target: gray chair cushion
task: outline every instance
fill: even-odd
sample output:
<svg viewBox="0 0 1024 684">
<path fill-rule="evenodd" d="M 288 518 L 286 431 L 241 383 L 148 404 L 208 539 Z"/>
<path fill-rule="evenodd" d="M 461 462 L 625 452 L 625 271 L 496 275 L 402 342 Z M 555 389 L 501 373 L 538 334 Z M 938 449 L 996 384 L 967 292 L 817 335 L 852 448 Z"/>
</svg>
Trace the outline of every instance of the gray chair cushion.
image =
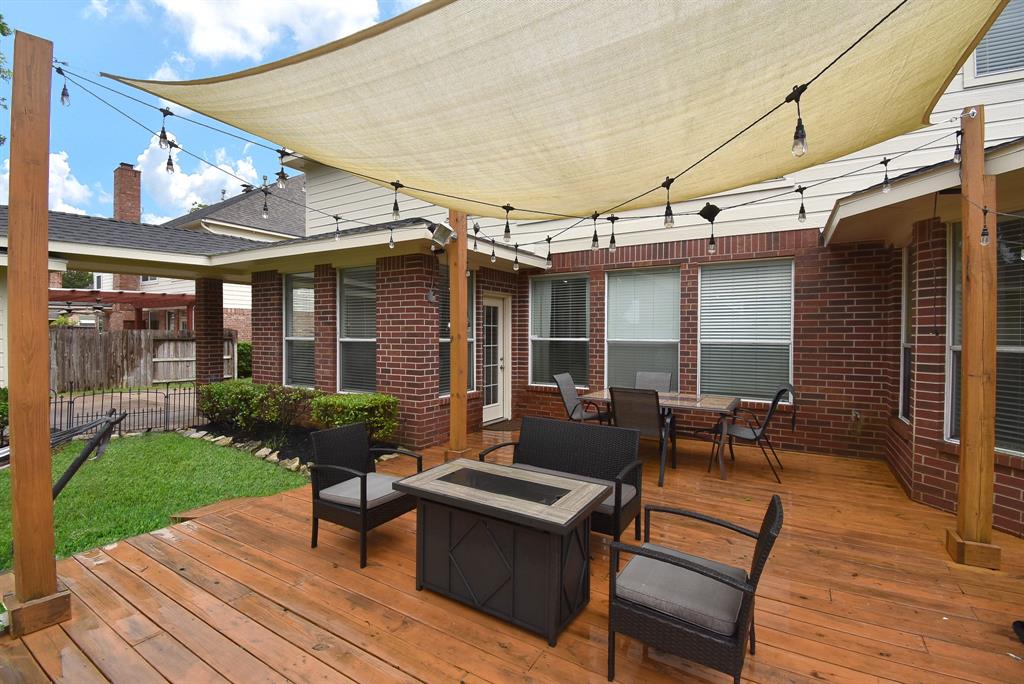
<svg viewBox="0 0 1024 684">
<path fill-rule="evenodd" d="M 642 556 L 634 556 L 619 575 L 616 584 L 617 596 L 725 636 L 734 634 L 743 596 L 742 592 L 692 571 Z M 683 553 L 646 542 L 643 547 L 690 561 L 718 571 L 743 582 L 748 578 L 745 570 Z"/>
<path fill-rule="evenodd" d="M 615 482 L 610 480 L 604 480 L 558 470 L 548 469 L 521 463 L 515 463 L 511 467 L 565 477 L 605 485 L 612 489 L 611 493 L 598 507 L 595 511 L 611 516 L 614 512 L 614 492 Z M 631 501 L 636 494 L 636 488 L 632 485 L 623 483 L 621 504 L 623 508 Z"/>
<path fill-rule="evenodd" d="M 402 496 L 403 493 L 392 489 L 392 483 L 400 478 L 376 473 L 367 473 L 367 508 L 372 508 Z M 360 508 L 360 482 L 359 478 L 354 477 L 350 479 L 321 490 L 319 494 L 320 499 L 341 505 L 356 508 Z"/>
</svg>

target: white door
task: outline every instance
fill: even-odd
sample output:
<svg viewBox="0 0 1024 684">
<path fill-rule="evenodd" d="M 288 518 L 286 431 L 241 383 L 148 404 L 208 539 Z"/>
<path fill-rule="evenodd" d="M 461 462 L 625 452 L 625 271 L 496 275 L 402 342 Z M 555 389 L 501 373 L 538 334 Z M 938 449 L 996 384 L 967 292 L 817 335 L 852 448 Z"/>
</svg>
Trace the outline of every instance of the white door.
<svg viewBox="0 0 1024 684">
<path fill-rule="evenodd" d="M 495 297 L 483 297 L 482 343 L 482 365 L 483 422 L 487 423 L 502 420 L 510 417 L 509 405 L 508 368 L 507 359 L 506 322 L 509 305 L 507 300 Z"/>
</svg>

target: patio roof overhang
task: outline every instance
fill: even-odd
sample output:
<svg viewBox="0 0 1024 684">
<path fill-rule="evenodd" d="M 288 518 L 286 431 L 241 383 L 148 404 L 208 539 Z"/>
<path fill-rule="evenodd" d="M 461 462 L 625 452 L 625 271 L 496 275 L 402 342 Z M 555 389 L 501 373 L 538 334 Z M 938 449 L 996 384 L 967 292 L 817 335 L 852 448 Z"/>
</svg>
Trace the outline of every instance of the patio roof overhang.
<svg viewBox="0 0 1024 684">
<path fill-rule="evenodd" d="M 619 1 L 487 3 L 437 0 L 356 34 L 283 60 L 222 76 L 175 83 L 111 77 L 264 138 L 315 161 L 360 175 L 384 185 L 398 179 L 405 194 L 473 215 L 504 217 L 503 204 L 518 206 L 514 219 L 546 218 L 544 211 L 583 217 L 593 212 L 661 206 L 666 196 L 657 185 L 668 175 L 677 174 L 777 105 L 781 106 L 672 187 L 673 201 L 709 195 L 780 176 L 854 152 L 925 125 L 938 98 L 1007 0 L 823 0 L 812 3 L 770 0 L 627 3 Z M 810 152 L 796 159 L 789 153 L 797 111 L 792 104 L 779 105 L 795 85 L 807 83 L 835 60 L 810 86 L 800 101 Z M 869 36 L 836 59 L 879 21 Z"/>
<path fill-rule="evenodd" d="M 912 225 L 915 221 L 936 216 L 947 221 L 961 221 L 960 166 L 951 161 L 920 169 L 891 180 L 891 190 L 886 193 L 879 184 L 836 201 L 823 230 L 825 244 L 880 241 L 903 247 L 911 238 Z M 1024 208 L 1024 137 L 990 148 L 985 151 L 985 174 L 996 177 L 998 210 L 1015 211 Z"/>
<path fill-rule="evenodd" d="M 51 288 L 48 293 L 48 301 L 52 303 L 127 304 L 141 308 L 170 308 L 187 306 L 195 304 L 196 298 L 195 294 L 177 294 L 141 291 L 109 291 L 89 289 Z"/>
</svg>

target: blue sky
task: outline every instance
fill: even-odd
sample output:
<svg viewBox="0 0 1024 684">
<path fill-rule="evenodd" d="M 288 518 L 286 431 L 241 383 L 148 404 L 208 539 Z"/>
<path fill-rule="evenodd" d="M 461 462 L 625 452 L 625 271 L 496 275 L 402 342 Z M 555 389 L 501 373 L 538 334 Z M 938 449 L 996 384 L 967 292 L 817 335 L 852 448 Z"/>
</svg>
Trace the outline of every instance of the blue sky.
<svg viewBox="0 0 1024 684">
<path fill-rule="evenodd" d="M 55 59 L 68 62 L 70 70 L 97 80 L 100 71 L 138 77 L 174 80 L 217 75 L 271 61 L 352 33 L 417 5 L 419 0 L 4 0 L 0 12 L 9 26 L 53 41 Z M 240 191 L 238 180 L 180 154 L 177 173 L 169 175 L 163 169 L 167 157 L 145 131 L 70 83 L 71 107 L 60 106 L 61 79 L 54 75 L 50 143 L 50 209 L 110 216 L 113 169 L 122 161 L 143 168 L 143 219 L 154 223 L 183 214 L 196 201 L 209 203 L 219 200 L 223 188 L 231 196 Z M 278 170 L 276 154 L 171 117 L 167 129 L 183 147 L 252 181 Z M 160 128 L 160 114 L 109 92 L 102 95 L 155 130 Z M 0 147 L 0 205 L 8 202 L 9 147 Z M 0 40 L 0 49 L 11 60 L 14 36 Z M 9 137 L 9 112 L 0 110 L 0 132 Z M 10 83 L 2 83 L 0 92 L 10 100 Z M 133 91 L 144 100 L 156 103 L 158 99 Z M 108 85 L 127 90 L 108 80 Z"/>
</svg>

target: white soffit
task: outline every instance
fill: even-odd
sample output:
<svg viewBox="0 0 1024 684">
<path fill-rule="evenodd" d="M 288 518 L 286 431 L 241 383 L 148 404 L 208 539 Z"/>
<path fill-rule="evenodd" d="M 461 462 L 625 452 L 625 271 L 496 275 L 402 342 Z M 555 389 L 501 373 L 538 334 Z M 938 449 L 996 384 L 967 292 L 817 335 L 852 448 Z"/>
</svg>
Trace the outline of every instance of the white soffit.
<svg viewBox="0 0 1024 684">
<path fill-rule="evenodd" d="M 193 81 L 166 82 L 113 78 L 252 133 L 324 164 L 376 179 L 488 202 L 490 206 L 405 189 L 405 194 L 475 215 L 503 217 L 502 205 L 580 216 L 609 209 L 675 175 L 783 100 L 795 85 L 807 82 L 897 5 L 900 0 L 689 0 L 685 2 L 601 0 L 519 0 L 512 2 L 437 0 L 344 39 L 279 61 L 232 74 Z M 909 0 L 806 90 L 801 105 L 810 151 L 799 159 L 789 154 L 797 112 L 789 103 L 675 183 L 673 201 L 708 195 L 778 177 L 851 153 L 925 125 L 935 102 L 1003 6 L 1006 0 Z M 665 193 L 661 189 L 618 208 L 622 210 L 664 205 Z M 544 218 L 541 214 L 519 211 L 513 219 Z"/>
</svg>

